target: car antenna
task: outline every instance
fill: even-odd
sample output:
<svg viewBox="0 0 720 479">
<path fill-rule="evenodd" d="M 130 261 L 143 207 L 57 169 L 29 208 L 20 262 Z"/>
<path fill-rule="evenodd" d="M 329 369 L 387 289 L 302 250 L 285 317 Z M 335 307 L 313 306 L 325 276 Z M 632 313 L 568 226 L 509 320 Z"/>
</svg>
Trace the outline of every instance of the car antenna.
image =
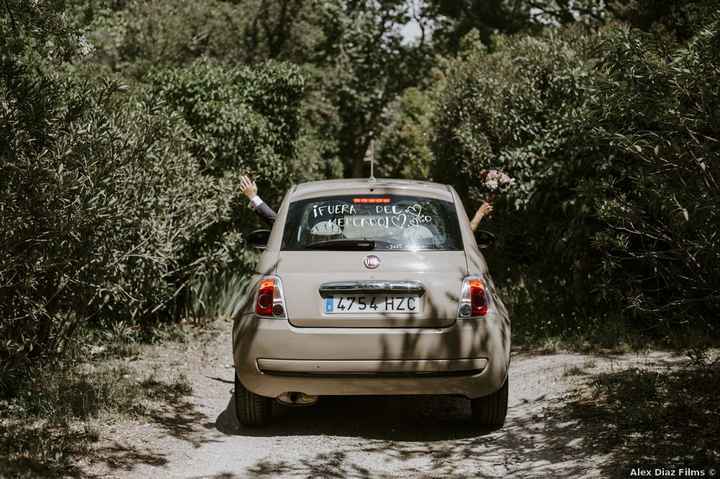
<svg viewBox="0 0 720 479">
<path fill-rule="evenodd" d="M 366 162 L 370 162 L 370 172 L 369 183 L 375 183 L 376 179 L 374 175 L 374 139 L 371 134 L 371 138 L 366 152 L 364 160 Z"/>
</svg>

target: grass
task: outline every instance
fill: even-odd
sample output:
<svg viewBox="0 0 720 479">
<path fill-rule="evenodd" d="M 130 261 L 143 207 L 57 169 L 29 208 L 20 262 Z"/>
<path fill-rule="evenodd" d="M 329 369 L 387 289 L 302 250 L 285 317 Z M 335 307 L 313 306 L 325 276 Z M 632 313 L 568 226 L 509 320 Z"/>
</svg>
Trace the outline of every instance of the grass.
<svg viewBox="0 0 720 479">
<path fill-rule="evenodd" d="M 563 376 L 566 377 L 579 376 L 589 374 L 581 367 L 577 366 L 573 366 L 573 367 L 568 368 L 564 371 Z"/>
<path fill-rule="evenodd" d="M 605 341 L 600 341 L 590 333 L 564 335 L 560 333 L 550 333 L 530 334 L 524 333 L 522 324 L 513 324 L 513 333 L 512 344 L 515 349 L 536 354 L 552 354 L 565 351 L 587 353 L 614 354 L 622 354 L 632 352 L 641 352 L 653 349 L 658 349 L 658 341 L 651 338 L 640 340 L 639 338 L 623 337 L 616 338 L 615 342 Z"/>
<path fill-rule="evenodd" d="M 553 293 L 537 283 L 532 290 L 525 284 L 508 284 L 498 287 L 499 293 L 511 311 L 512 341 L 514 349 L 540 354 L 550 354 L 563 351 L 608 354 L 618 354 L 656 350 L 670 350 L 686 352 L 692 349 L 720 348 L 720 336 L 713 337 L 707 323 L 686 321 L 686 318 L 676 317 L 672 318 L 664 316 L 635 318 L 630 311 L 610 308 L 605 315 L 591 308 L 583 308 L 583 304 L 555 304 L 547 298 L 553 298 Z"/>
<path fill-rule="evenodd" d="M 643 353 L 655 350 L 674 351 L 691 356 L 698 354 L 702 355 L 704 350 L 720 348 L 720 340 L 699 334 L 694 334 L 690 332 L 679 332 L 662 336 L 648 335 L 638 332 L 629 331 L 611 341 L 605 333 L 594 330 L 590 330 L 584 333 L 570 332 L 566 334 L 561 333 L 527 332 L 522 321 L 516 321 L 513 317 L 512 345 L 514 350 L 537 354 L 552 354 L 560 352 L 574 352 L 590 354 L 608 354 Z"/>
<path fill-rule="evenodd" d="M 673 326 L 664 325 L 663 329 L 639 330 L 625 324 L 627 320 L 609 318 L 605 321 L 599 321 L 588 318 L 581 320 L 575 325 L 568 324 L 564 329 L 554 321 L 544 321 L 533 316 L 523 315 L 520 310 L 511 314 L 512 328 L 512 344 L 515 349 L 540 354 L 550 354 L 566 351 L 586 353 L 619 354 L 657 350 L 668 350 L 701 355 L 703 350 L 720 347 L 720 338 L 710 337 L 706 331 L 694 329 L 680 325 Z"/>
<path fill-rule="evenodd" d="M 75 350 L 70 355 L 85 357 L 91 357 L 96 360 L 105 359 L 139 357 L 143 344 L 157 344 L 166 342 L 187 343 L 197 339 L 208 339 L 218 330 L 213 324 L 214 318 L 198 317 L 191 317 L 174 322 L 167 322 L 153 323 L 143 328 L 139 325 L 121 321 L 113 322 L 84 330 L 82 336 L 76 340 Z"/>
<path fill-rule="evenodd" d="M 193 316 L 200 317 L 233 317 L 245 300 L 251 285 L 247 274 L 231 271 L 227 271 L 215 276 L 208 276 L 199 279 L 191 285 L 191 299 L 188 305 L 188 313 Z M 255 263 L 254 258 L 251 263 Z"/>
<path fill-rule="evenodd" d="M 187 398 L 192 392 L 189 380 L 181 374 L 171 375 L 163 374 L 161 380 L 156 373 L 137 373 L 127 366 L 127 359 L 139 358 L 144 344 L 167 342 L 187 343 L 193 340 L 204 340 L 216 333 L 216 327 L 206 318 L 192 318 L 176 322 L 155 324 L 143 329 L 138 324 L 119 321 L 82 329 L 69 345 L 64 356 L 56 358 L 55 363 L 23 370 L 18 374 L 3 376 L 0 381 L 0 477 L 38 477 L 79 476 L 80 472 L 76 465 L 79 458 L 92 460 L 100 426 L 130 418 L 139 418 L 158 423 L 172 433 L 181 426 L 172 421 L 193 419 Z M 146 461 L 157 461 L 156 457 L 140 457 Z M 129 458 L 138 451 L 124 451 Z"/>
<path fill-rule="evenodd" d="M 81 475 L 75 464 L 77 457 L 92 457 L 92 444 L 99 439 L 96 425 L 131 417 L 153 417 L 165 404 L 176 402 L 191 393 L 191 386 L 185 376 L 179 375 L 167 381 L 159 380 L 152 374 L 137 378 L 128 367 L 100 365 L 96 362 L 56 369 L 39 369 L 32 371 L 13 398 L 0 401 L 0 477 L 52 477 Z"/>
<path fill-rule="evenodd" d="M 717 465 L 720 461 L 720 446 L 716 440 L 720 435 L 720 410 L 717 406 L 717 393 L 720 389 L 720 362 L 691 365 L 688 369 L 658 371 L 636 368 L 600 374 L 593 377 L 589 384 L 577 390 L 572 400 L 556 413 L 582 423 L 582 433 L 591 449 L 612 456 L 605 472 L 608 477 L 626 476 L 626 469 L 630 464 L 699 465 Z"/>
</svg>

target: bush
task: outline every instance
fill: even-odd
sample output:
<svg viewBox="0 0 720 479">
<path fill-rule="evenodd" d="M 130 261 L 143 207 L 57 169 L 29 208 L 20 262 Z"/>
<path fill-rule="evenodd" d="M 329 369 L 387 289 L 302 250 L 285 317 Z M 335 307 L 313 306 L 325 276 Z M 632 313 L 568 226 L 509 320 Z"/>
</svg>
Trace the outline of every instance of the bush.
<svg viewBox="0 0 720 479">
<path fill-rule="evenodd" d="M 0 259 L 0 330 L 4 339 L 1 353 L 3 370 L 18 370 L 28 358 L 48 359 L 61 352 L 80 324 L 87 321 L 102 322 L 121 317 L 139 323 L 151 318 L 169 317 L 175 313 L 176 298 L 196 272 L 214 259 L 211 252 L 191 258 L 187 253 L 196 238 L 218 221 L 218 217 L 228 210 L 229 186 L 200 175 L 198 166 L 181 141 L 191 133 L 178 116 L 161 107 L 134 105 L 123 111 L 107 90 L 91 94 L 72 85 L 57 85 L 53 106 L 45 110 L 43 136 L 33 134 L 32 127 L 23 121 L 20 104 L 6 91 L 3 100 L 10 106 L 0 118 L 1 129 L 11 132 L 0 174 L 4 180 L 0 194 L 3 250 Z"/>
<path fill-rule="evenodd" d="M 269 59 L 303 62 L 323 38 L 318 23 L 318 10 L 314 4 L 294 1 L 268 2 L 257 0 L 245 0 L 241 2 L 230 2 L 219 0 L 200 2 L 185 0 L 167 0 L 161 3 L 146 0 L 116 1 L 101 0 L 92 2 L 74 1 L 76 14 L 88 23 L 88 38 L 97 47 L 92 60 L 142 81 L 147 73 L 159 66 L 164 68 L 188 65 L 201 58 L 212 58 L 227 65 L 253 64 Z"/>
<path fill-rule="evenodd" d="M 29 372 L 27 365 L 37 362 L 52 366 L 87 325 L 106 327 L 121 321 L 146 332 L 157 322 L 175 319 L 186 311 L 200 285 L 205 284 L 202 302 L 209 304 L 215 295 L 231 296 L 226 292 L 207 287 L 209 281 L 224 281 L 224 274 L 244 275 L 252 266 L 255 253 L 245 250 L 241 230 L 257 222 L 237 187 L 237 176 L 245 171 L 262 177 L 263 196 L 273 203 L 307 165 L 301 165 L 295 154 L 303 80 L 296 68 L 275 64 L 255 68 L 226 69 L 199 62 L 187 70 L 158 71 L 147 94 L 132 96 L 122 84 L 108 80 L 85 84 L 69 73 L 68 63 L 73 57 L 79 38 L 71 27 L 51 22 L 59 17 L 49 1 L 24 18 L 18 9 L 14 22 L 27 22 L 26 29 L 2 20 L 4 47 L 0 85 L 0 288 L 0 392 L 11 393 L 18 377 Z M 43 31 L 58 36 L 49 45 Z M 195 313 L 206 313 L 210 310 L 200 306 Z M 29 30 L 37 37 L 24 37 Z"/>
<path fill-rule="evenodd" d="M 239 232 L 258 227 L 258 219 L 247 209 L 247 200 L 237 188 L 240 175 L 247 174 L 256 179 L 262 196 L 269 205 L 278 205 L 288 188 L 293 182 L 316 178 L 320 157 L 308 158 L 299 157 L 297 151 L 301 134 L 301 112 L 305 81 L 298 68 L 292 65 L 271 62 L 253 67 L 230 67 L 199 60 L 188 67 L 157 70 L 149 78 L 150 84 L 149 103 L 166 102 L 184 118 L 192 132 L 187 143 L 202 176 L 214 178 L 228 188 L 230 207 L 208 228 L 196 235 L 194 244 L 188 253 L 188 261 L 211 254 L 217 245 L 232 244 L 220 247 L 230 256 L 213 268 L 196 275 L 187 303 L 192 307 L 193 314 L 216 314 L 231 310 L 243 277 L 254 268 L 256 256 L 251 253 L 234 254 L 241 246 Z"/>
<path fill-rule="evenodd" d="M 597 309 L 600 297 L 595 293 L 593 272 L 599 268 L 599 256 L 591 249 L 591 240 L 600 225 L 592 215 L 594 200 L 591 187 L 603 166 L 589 155 L 590 146 L 584 141 L 577 141 L 580 131 L 589 124 L 590 108 L 597 78 L 585 54 L 589 40 L 580 33 L 563 35 L 557 32 L 538 37 L 498 37 L 493 52 L 478 43 L 449 69 L 447 83 L 433 122 L 434 178 L 455 185 L 467 206 L 477 206 L 485 197 L 481 184 L 482 171 L 498 167 L 516 179 L 518 186 L 506 196 L 498 198 L 493 218 L 482 226 L 499 231 L 500 241 L 489 257 L 491 268 L 505 281 L 523 285 L 532 294 L 516 296 L 526 300 L 515 304 L 516 314 L 552 322 L 548 329 L 568 328 Z"/>
<path fill-rule="evenodd" d="M 300 126 L 299 110 L 304 91 L 304 80 L 296 67 L 284 64 L 270 63 L 254 68 L 243 67 L 231 68 L 199 61 L 186 68 L 160 70 L 150 77 L 154 98 L 158 97 L 179 111 L 193 130 L 192 149 L 203 173 L 216 176 L 227 174 L 256 173 L 263 181 L 264 194 L 274 199 L 285 190 L 289 178 L 299 173 L 292 170 L 295 148 Z"/>
<path fill-rule="evenodd" d="M 379 138 L 377 156 L 376 176 L 380 177 L 401 178 L 424 180 L 429 177 L 433 158 L 429 143 L 428 132 L 430 124 L 433 103 L 427 93 L 415 88 L 409 88 L 394 102 L 388 125 Z"/>
<path fill-rule="evenodd" d="M 714 21 L 696 35 L 688 45 L 670 52 L 671 60 L 662 46 L 647 49 L 648 39 L 620 29 L 607 39 L 608 52 L 600 67 L 608 77 L 601 86 L 602 96 L 596 107 L 599 114 L 594 133 L 616 165 L 616 171 L 598 211 L 599 217 L 608 227 L 597 237 L 597 247 L 604 251 L 603 277 L 613 279 L 604 285 L 637 315 L 657 318 L 663 323 L 690 323 L 716 336 L 719 331 L 716 319 L 720 310 L 720 239 L 717 235 L 720 219 L 720 68 L 720 14 L 715 14 Z"/>
<path fill-rule="evenodd" d="M 634 328 L 656 330 L 660 325 L 689 326 L 717 334 L 715 319 L 720 311 L 718 264 L 718 147 L 718 23 L 714 20 L 687 44 L 614 26 L 597 33 L 569 30 L 534 37 L 499 37 L 492 52 L 477 44 L 452 66 L 433 124 L 434 175 L 437 179 L 455 184 L 467 203 L 478 203 L 484 196 L 480 183 L 483 169 L 501 168 L 517 179 L 518 188 L 496 202 L 496 215 L 485 226 L 500 232 L 501 242 L 489 256 L 493 269 L 514 285 L 517 312 L 545 334 L 593 331 L 623 319 Z"/>
</svg>

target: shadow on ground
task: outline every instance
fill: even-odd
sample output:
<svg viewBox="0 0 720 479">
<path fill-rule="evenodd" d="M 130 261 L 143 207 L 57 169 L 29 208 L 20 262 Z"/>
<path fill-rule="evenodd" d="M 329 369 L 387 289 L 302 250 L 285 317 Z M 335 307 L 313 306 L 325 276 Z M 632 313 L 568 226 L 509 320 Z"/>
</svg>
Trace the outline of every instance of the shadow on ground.
<svg viewBox="0 0 720 479">
<path fill-rule="evenodd" d="M 189 442 L 198 447 L 205 442 L 197 432 L 203 429 L 201 425 L 208 418 L 196 410 L 189 397 L 193 389 L 184 377 L 164 382 L 151 375 L 143 380 L 135 379 L 125 368 L 111 368 L 90 373 L 73 370 L 44 375 L 43 380 L 26 387 L 28 393 L 3 402 L 0 408 L 0 477 L 82 477 L 86 475 L 76 461 L 105 463 L 111 471 L 129 471 L 141 464 L 159 466 L 168 462 L 164 452 L 114 441 L 110 445 L 93 446 L 99 439 L 99 433 L 93 424 L 100 418 L 108 418 L 112 421 L 120 420 L 127 415 L 158 425 L 162 433 Z"/>
<path fill-rule="evenodd" d="M 576 391 L 560 411 L 581 425 L 582 436 L 587 448 L 609 456 L 609 460 L 601 468 L 604 477 L 628 477 L 631 465 L 703 466 L 717 470 L 720 465 L 720 409 L 717 405 L 717 395 L 720 390 L 720 362 L 676 370 L 646 370 L 635 368 L 596 375 L 589 382 L 587 387 Z M 705 477 L 711 476 L 707 471 Z"/>
<path fill-rule="evenodd" d="M 719 464 L 720 454 L 717 439 L 720 428 L 720 414 L 715 397 L 720 388 L 720 364 L 680 367 L 658 360 L 638 368 L 632 363 L 598 373 L 592 360 L 566 370 L 565 376 L 574 376 L 579 386 L 561 396 L 541 396 L 531 400 L 517 400 L 512 404 L 505 427 L 494 431 L 473 426 L 468 400 L 455 397 L 324 397 L 317 406 L 305 408 L 276 407 L 274 424 L 262 430 L 239 427 L 231 399 L 215 422 L 199 411 L 190 396 L 189 384 L 157 381 L 151 378 L 134 383 L 138 389 L 124 399 L 150 398 L 153 406 L 135 410 L 139 422 L 151 423 L 155 434 L 169 436 L 198 448 L 208 443 L 231 441 L 238 437 L 298 437 L 300 441 L 287 442 L 302 449 L 279 459 L 269 456 L 242 471 L 231 471 L 213 477 L 220 479 L 288 476 L 333 478 L 408 477 L 485 477 L 572 478 L 585 476 L 628 477 L 628 468 L 634 464 Z M 42 417 L 41 410 L 25 411 L 25 417 L 10 405 L 0 413 L 0 476 L 41 477 L 81 477 L 85 474 L 69 458 L 106 464 L 112 475 L 121 476 L 141 465 L 172 467 L 172 451 L 113 442 L 102 447 L 90 447 L 98 435 L 77 418 L 92 415 L 113 389 L 102 391 L 80 382 L 55 398 L 81 398 L 86 406 L 70 405 L 64 416 L 49 414 L 44 422 L 31 423 L 27 417 Z"/>
<path fill-rule="evenodd" d="M 148 420 L 160 426 L 164 433 L 177 439 L 189 442 L 196 448 L 209 441 L 205 439 L 201 439 L 197 433 L 202 430 L 202 424 L 207 421 L 208 417 L 196 409 L 189 396 L 193 390 L 187 385 L 168 384 L 152 379 L 142 382 L 148 397 L 158 402 L 159 406 L 148 409 L 143 415 Z"/>
<path fill-rule="evenodd" d="M 217 429 L 227 434 L 247 436 L 321 435 L 365 438 L 352 448 L 343 448 L 327 453 L 321 453 L 296 462 L 266 460 L 258 462 L 240 477 L 274 477 L 281 475 L 304 477 L 355 478 L 398 477 L 398 472 L 409 477 L 494 477 L 521 472 L 542 464 L 555 464 L 569 461 L 564 471 L 567 476 L 575 476 L 584 470 L 582 463 L 571 464 L 578 456 L 578 451 L 566 449 L 566 444 L 579 437 L 570 427 L 553 424 L 560 433 L 552 438 L 548 434 L 542 412 L 543 401 L 526 401 L 511 408 L 506 426 L 500 430 L 490 430 L 473 424 L 468 400 L 463 398 L 410 396 L 406 397 L 348 397 L 324 398 L 316 406 L 305 408 L 278 408 L 273 425 L 263 429 L 244 428 L 237 423 L 232 399 L 217 421 Z M 367 455 L 379 455 L 378 464 L 402 464 L 386 476 L 365 467 L 359 459 Z M 545 477 L 546 470 L 539 468 L 537 477 Z"/>
<path fill-rule="evenodd" d="M 243 428 L 236 421 L 232 398 L 213 426 L 225 434 L 247 436 L 328 435 L 364 438 L 351 448 L 346 446 L 295 461 L 260 460 L 239 477 L 274 477 L 281 475 L 305 477 L 358 478 L 385 477 L 366 467 L 368 454 L 377 456 L 376 465 L 397 465 L 389 476 L 461 478 L 506 476 L 575 478 L 585 475 L 604 477 L 627 477 L 633 465 L 662 464 L 719 465 L 720 453 L 716 440 L 720 431 L 720 412 L 715 403 L 720 386 L 718 366 L 673 370 L 663 360 L 642 369 L 632 368 L 591 375 L 579 368 L 571 373 L 585 378 L 576 389 L 559 398 L 520 402 L 512 405 L 505 427 L 496 431 L 483 430 L 473 426 L 467 399 L 446 397 L 350 397 L 324 398 L 317 406 L 306 408 L 277 408 L 273 425 L 264 429 Z"/>
<path fill-rule="evenodd" d="M 273 423 L 263 428 L 247 428 L 238 423 L 234 410 L 234 398 L 231 397 L 226 408 L 212 425 L 225 434 L 245 436 L 293 436 L 324 435 L 400 441 L 436 441 L 478 436 L 479 431 L 472 423 L 468 399 L 457 397 L 418 396 L 397 397 L 387 396 L 337 396 L 333 397 L 322 397 L 316 405 L 305 407 L 290 407 L 274 404 Z"/>
</svg>

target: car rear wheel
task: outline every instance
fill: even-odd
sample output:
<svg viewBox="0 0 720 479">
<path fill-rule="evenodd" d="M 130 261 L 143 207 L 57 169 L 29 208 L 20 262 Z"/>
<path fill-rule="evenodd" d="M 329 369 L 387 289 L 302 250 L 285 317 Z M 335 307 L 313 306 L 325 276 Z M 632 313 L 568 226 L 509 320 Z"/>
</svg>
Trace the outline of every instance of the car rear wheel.
<svg viewBox="0 0 720 479">
<path fill-rule="evenodd" d="M 241 383 L 235 373 L 235 387 L 234 391 L 235 401 L 235 407 L 237 418 L 242 425 L 253 427 L 263 426 L 269 423 L 272 413 L 272 399 L 255 394 L 247 390 Z"/>
<path fill-rule="evenodd" d="M 494 393 L 489 395 L 471 400 L 472 412 L 473 416 L 478 423 L 483 426 L 496 427 L 502 427 L 506 418 L 508 406 L 508 381 L 507 377 L 502 387 Z"/>
</svg>

